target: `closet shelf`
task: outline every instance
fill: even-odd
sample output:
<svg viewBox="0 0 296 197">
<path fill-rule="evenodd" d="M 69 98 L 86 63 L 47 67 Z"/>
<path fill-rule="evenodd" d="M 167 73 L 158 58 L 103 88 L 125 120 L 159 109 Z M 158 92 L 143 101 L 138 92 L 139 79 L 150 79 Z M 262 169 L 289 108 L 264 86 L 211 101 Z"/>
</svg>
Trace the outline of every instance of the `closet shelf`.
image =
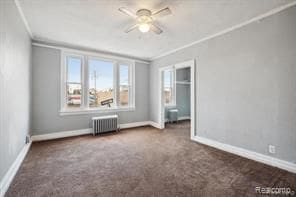
<svg viewBox="0 0 296 197">
<path fill-rule="evenodd" d="M 177 84 L 190 85 L 192 83 L 189 81 L 176 81 L 176 85 Z"/>
</svg>

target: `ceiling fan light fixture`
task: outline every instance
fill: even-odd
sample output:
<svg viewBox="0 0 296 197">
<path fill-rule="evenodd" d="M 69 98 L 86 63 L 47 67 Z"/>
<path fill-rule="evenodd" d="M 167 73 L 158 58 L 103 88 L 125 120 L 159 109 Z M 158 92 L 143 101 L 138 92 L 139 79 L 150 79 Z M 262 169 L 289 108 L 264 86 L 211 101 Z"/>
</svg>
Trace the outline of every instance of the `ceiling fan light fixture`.
<svg viewBox="0 0 296 197">
<path fill-rule="evenodd" d="M 141 32 L 144 33 L 148 32 L 150 29 L 150 24 L 147 23 L 143 23 L 138 26 L 138 27 Z"/>
<path fill-rule="evenodd" d="M 138 28 L 140 32 L 145 33 L 151 31 L 157 34 L 160 34 L 164 31 L 159 27 L 158 26 L 156 22 L 155 24 L 155 17 L 161 17 L 169 15 L 172 13 L 170 9 L 167 7 L 162 9 L 155 12 L 151 12 L 150 10 L 146 9 L 141 9 L 134 13 L 128 9 L 127 9 L 123 7 L 119 8 L 119 11 L 129 16 L 130 16 L 136 20 L 136 24 L 128 28 L 123 32 L 128 33 L 132 31 L 137 28 Z"/>
</svg>

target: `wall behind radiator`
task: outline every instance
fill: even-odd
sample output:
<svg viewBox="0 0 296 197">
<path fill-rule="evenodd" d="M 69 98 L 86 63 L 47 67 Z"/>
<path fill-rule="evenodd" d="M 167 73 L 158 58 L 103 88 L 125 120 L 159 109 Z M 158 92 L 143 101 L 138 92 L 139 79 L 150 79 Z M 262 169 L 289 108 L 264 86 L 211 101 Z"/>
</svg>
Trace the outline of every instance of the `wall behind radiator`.
<svg viewBox="0 0 296 197">
<path fill-rule="evenodd" d="M 33 46 L 33 54 L 32 58 L 33 62 L 33 85 L 32 128 L 33 135 L 52 133 L 62 131 L 76 130 L 89 128 L 91 117 L 96 116 L 107 115 L 101 113 L 95 114 L 59 116 L 60 106 L 60 68 L 61 56 L 60 51 L 61 50 L 37 46 Z M 120 119 L 120 123 L 127 123 L 145 121 L 149 121 L 149 107 L 148 103 L 149 91 L 149 65 L 136 62 L 135 69 L 135 91 L 136 107 L 135 111 L 125 112 L 118 112 Z M 114 114 L 113 112 L 108 114 Z"/>
</svg>

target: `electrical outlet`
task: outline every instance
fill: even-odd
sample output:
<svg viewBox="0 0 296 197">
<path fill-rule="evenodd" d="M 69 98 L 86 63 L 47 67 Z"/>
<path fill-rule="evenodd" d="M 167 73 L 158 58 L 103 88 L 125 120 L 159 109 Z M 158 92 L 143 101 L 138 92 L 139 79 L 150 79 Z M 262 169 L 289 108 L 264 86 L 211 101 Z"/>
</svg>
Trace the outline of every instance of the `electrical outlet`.
<svg viewBox="0 0 296 197">
<path fill-rule="evenodd" d="M 275 146 L 273 145 L 269 145 L 269 153 L 274 154 L 275 154 Z"/>
</svg>

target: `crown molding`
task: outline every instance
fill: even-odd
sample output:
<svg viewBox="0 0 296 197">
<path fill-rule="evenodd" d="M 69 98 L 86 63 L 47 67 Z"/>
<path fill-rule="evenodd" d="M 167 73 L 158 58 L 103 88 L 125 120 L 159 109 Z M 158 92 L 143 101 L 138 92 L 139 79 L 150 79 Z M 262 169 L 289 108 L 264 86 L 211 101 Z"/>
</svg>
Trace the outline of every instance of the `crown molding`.
<svg viewBox="0 0 296 197">
<path fill-rule="evenodd" d="M 160 58 L 171 54 L 192 46 L 206 41 L 220 36 L 238 29 L 243 27 L 254 22 L 259 21 L 263 19 L 278 13 L 280 12 L 296 5 L 296 1 L 292 1 L 294 2 L 289 3 L 273 9 L 265 13 L 259 15 L 248 20 L 244 22 L 228 28 L 221 31 L 217 33 L 210 35 L 198 40 L 194 41 L 190 43 L 177 48 L 163 53 L 150 59 L 150 61 L 153 61 Z"/>
<path fill-rule="evenodd" d="M 97 50 L 93 48 L 84 47 L 71 45 L 54 41 L 47 41 L 40 39 L 35 39 L 32 41 L 32 45 L 35 46 L 50 48 L 62 50 L 73 50 L 86 52 L 100 54 L 107 57 L 115 58 L 125 60 L 134 61 L 140 63 L 146 64 L 150 64 L 150 61 L 145 59 L 142 59 L 137 57 L 129 56 L 122 54 L 115 53 L 106 51 L 103 51 Z"/>
<path fill-rule="evenodd" d="M 206 41 L 220 36 L 228 33 L 243 27 L 257 21 L 259 21 L 263 19 L 278 13 L 296 5 L 296 1 L 294 0 L 293 1 L 289 3 L 273 9 L 265 13 L 261 14 L 246 21 L 228 28 L 221 31 L 217 33 L 210 35 L 177 48 L 172 50 L 170 50 L 159 55 L 145 60 L 134 57 L 126 57 L 130 59 L 136 59 L 138 63 L 139 62 L 141 63 L 150 64 L 150 62 L 160 58 L 190 47 L 192 46 Z M 32 39 L 37 42 L 32 43 L 34 44 L 33 45 L 40 41 L 42 42 L 42 40 L 34 39 L 34 36 L 28 24 L 28 22 L 24 14 L 20 4 L 19 0 L 14 0 L 15 3 L 19 13 L 22 19 L 27 31 Z M 59 44 L 60 43 L 55 43 L 53 45 L 47 44 L 41 44 L 44 45 L 51 46 L 56 48 L 55 44 Z M 122 56 L 121 54 L 113 54 L 115 55 Z M 85 49 L 93 51 L 95 49 Z M 106 52 L 104 53 L 108 53 L 110 52 Z M 70 48 L 72 47 L 67 47 Z"/>
<path fill-rule="evenodd" d="M 31 39 L 33 39 L 33 37 L 34 37 L 32 32 L 28 24 L 28 22 L 24 14 L 20 4 L 19 0 L 14 0 L 16 6 L 22 20 L 29 35 L 30 35 Z"/>
</svg>

